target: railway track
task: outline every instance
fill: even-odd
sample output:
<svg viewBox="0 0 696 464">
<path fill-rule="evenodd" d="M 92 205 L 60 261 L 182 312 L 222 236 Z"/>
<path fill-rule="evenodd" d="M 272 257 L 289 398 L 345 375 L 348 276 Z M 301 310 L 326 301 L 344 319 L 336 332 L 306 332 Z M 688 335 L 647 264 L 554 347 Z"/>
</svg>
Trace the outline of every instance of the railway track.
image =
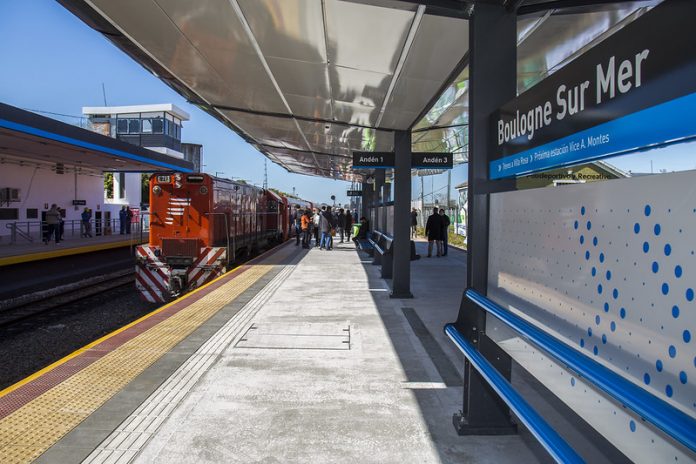
<svg viewBox="0 0 696 464">
<path fill-rule="evenodd" d="M 16 298 L 0 301 L 0 327 L 6 327 L 44 315 L 51 313 L 53 318 L 63 308 L 67 311 L 72 311 L 71 304 L 87 298 L 107 292 L 114 289 L 128 285 L 133 285 L 134 279 L 134 271 L 129 269 L 86 279 L 73 283 L 46 290 L 20 296 Z"/>
</svg>

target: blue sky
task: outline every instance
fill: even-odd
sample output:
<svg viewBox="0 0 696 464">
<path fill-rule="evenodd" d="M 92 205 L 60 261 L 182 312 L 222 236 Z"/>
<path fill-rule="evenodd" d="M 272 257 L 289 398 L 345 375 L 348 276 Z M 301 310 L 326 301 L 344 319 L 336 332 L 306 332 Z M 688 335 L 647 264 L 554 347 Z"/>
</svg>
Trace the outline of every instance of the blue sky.
<svg viewBox="0 0 696 464">
<path fill-rule="evenodd" d="M 23 108 L 79 116 L 83 106 L 103 106 L 102 82 L 105 86 L 107 102 L 110 106 L 172 102 L 192 115 L 182 131 L 182 141 L 202 144 L 206 172 L 222 171 L 226 177 L 239 177 L 261 185 L 263 181 L 263 166 L 265 157 L 208 114 L 189 104 L 179 95 L 54 1 L 50 0 L 1 0 L 0 5 L 0 61 L 3 65 L 0 74 L 0 102 Z M 334 194 L 341 203 L 347 202 L 346 192 L 351 183 L 289 173 L 268 161 L 268 185 L 291 193 L 294 186 L 298 194 L 310 200 L 328 203 L 330 195 Z M 439 175 L 433 180 L 426 178 L 426 195 L 431 192 L 431 183 L 436 193 L 446 191 L 446 175 Z M 465 180 L 466 168 L 462 165 L 453 172 L 453 185 Z M 413 198 L 420 196 L 420 181 L 414 180 Z M 77 123 L 80 119 L 47 115 L 63 121 Z"/>
</svg>

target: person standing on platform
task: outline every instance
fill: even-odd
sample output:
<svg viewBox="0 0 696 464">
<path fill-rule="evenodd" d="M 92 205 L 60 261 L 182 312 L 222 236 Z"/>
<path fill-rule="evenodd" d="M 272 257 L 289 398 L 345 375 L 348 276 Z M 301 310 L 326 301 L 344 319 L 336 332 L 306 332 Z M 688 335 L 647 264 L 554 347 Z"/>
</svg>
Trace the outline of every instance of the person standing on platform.
<svg viewBox="0 0 696 464">
<path fill-rule="evenodd" d="M 313 212 L 314 213 L 312 218 L 313 224 L 313 233 L 315 241 L 315 247 L 320 247 L 320 220 L 321 216 L 318 209 L 314 207 Z"/>
<path fill-rule="evenodd" d="M 416 208 L 414 207 L 411 212 L 410 214 L 411 224 L 411 238 L 417 238 L 417 220 L 418 214 Z"/>
<path fill-rule="evenodd" d="M 327 250 L 333 250 L 333 235 L 335 231 L 336 225 L 336 221 L 333 214 L 331 206 L 326 206 L 325 216 L 329 224 L 328 238 L 327 245 Z"/>
<path fill-rule="evenodd" d="M 432 213 L 428 218 L 425 229 L 425 234 L 428 240 L 428 257 L 432 257 L 432 252 L 433 242 L 435 242 L 436 248 L 436 256 L 439 257 L 442 255 L 442 240 L 441 236 L 442 228 L 442 220 L 439 214 L 439 209 L 435 206 Z"/>
<path fill-rule="evenodd" d="M 445 209 L 440 209 L 439 212 L 441 218 L 442 224 L 442 232 L 441 230 L 442 238 L 442 256 L 447 256 L 448 252 L 448 237 L 450 222 L 451 224 L 449 217 L 445 213 Z"/>
<path fill-rule="evenodd" d="M 126 229 L 126 234 L 129 235 L 131 234 L 131 222 L 133 217 L 133 213 L 132 210 L 130 210 L 129 206 L 126 206 L 126 225 L 125 223 Z"/>
<path fill-rule="evenodd" d="M 124 235 L 126 231 L 126 223 L 127 219 L 126 206 L 122 206 L 122 208 L 119 212 L 120 235 Z"/>
<path fill-rule="evenodd" d="M 328 218 L 329 214 L 327 214 L 327 207 L 323 205 L 322 211 L 319 215 L 319 227 L 321 234 L 320 249 L 329 249 L 329 240 L 331 228 L 330 222 Z"/>
<path fill-rule="evenodd" d="M 310 249 L 311 233 L 311 225 L 312 221 L 309 210 L 307 208 L 301 216 L 300 220 L 300 224 L 302 235 L 302 248 L 306 249 Z M 299 215 L 299 209 L 298 212 Z"/>
<path fill-rule="evenodd" d="M 299 205 L 295 205 L 294 211 L 291 215 L 291 224 L 296 236 L 296 241 L 295 245 L 299 247 L 301 234 L 303 230 L 302 225 L 302 221 L 303 215 Z"/>
<path fill-rule="evenodd" d="M 91 222 L 90 224 L 92 213 L 91 215 L 91 210 L 87 207 L 85 207 L 81 215 L 82 232 L 81 237 L 92 237 L 91 230 Z"/>
<path fill-rule="evenodd" d="M 346 230 L 346 221 L 345 212 L 343 208 L 338 209 L 337 222 L 337 231 L 340 236 L 340 243 L 343 243 Z"/>
<path fill-rule="evenodd" d="M 51 208 L 46 213 L 45 217 L 45 221 L 47 226 L 46 233 L 44 237 L 44 242 L 46 246 L 51 239 L 51 237 L 55 237 L 56 244 L 60 243 L 60 223 L 61 215 L 59 210 L 56 204 L 52 204 Z"/>
<path fill-rule="evenodd" d="M 345 210 L 344 221 L 346 232 L 346 242 L 349 242 L 351 238 L 353 220 L 352 215 L 349 209 Z"/>
<path fill-rule="evenodd" d="M 358 221 L 358 213 L 357 209 L 354 209 L 353 214 L 353 223 L 357 223 Z"/>
</svg>

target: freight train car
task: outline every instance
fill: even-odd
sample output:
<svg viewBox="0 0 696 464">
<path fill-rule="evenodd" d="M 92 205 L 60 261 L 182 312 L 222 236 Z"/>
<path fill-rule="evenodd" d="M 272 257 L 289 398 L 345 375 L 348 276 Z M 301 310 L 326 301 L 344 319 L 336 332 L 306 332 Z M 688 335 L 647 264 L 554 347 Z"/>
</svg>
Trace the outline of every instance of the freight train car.
<svg viewBox="0 0 696 464">
<path fill-rule="evenodd" d="M 246 184 L 204 174 L 158 173 L 150 178 L 150 230 L 148 244 L 136 247 L 136 287 L 144 299 L 151 302 L 164 302 L 204 284 L 225 272 L 231 263 L 241 260 L 263 248 L 283 241 L 286 237 L 289 211 L 287 199 L 270 191 Z"/>
</svg>

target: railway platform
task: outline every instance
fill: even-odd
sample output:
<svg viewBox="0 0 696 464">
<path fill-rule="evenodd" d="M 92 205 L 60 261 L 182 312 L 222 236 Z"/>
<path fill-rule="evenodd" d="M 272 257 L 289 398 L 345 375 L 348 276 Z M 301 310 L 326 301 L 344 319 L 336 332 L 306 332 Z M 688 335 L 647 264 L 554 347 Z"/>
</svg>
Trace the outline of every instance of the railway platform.
<svg viewBox="0 0 696 464">
<path fill-rule="evenodd" d="M 463 437 L 456 435 L 450 419 L 462 401 L 461 356 L 444 337 L 441 326 L 456 318 L 461 294 L 451 290 L 461 285 L 466 253 L 451 248 L 448 258 L 424 258 L 413 263 L 413 300 L 390 300 L 387 282 L 379 277 L 379 268 L 350 244 L 339 244 L 334 251 L 302 250 L 288 243 L 230 272 L 210 284 L 89 345 L 0 393 L 0 461 L 5 462 L 246 462 L 534 462 L 546 460 L 545 454 L 527 434 L 493 437 Z"/>
<path fill-rule="evenodd" d="M 0 242 L 0 267 L 24 263 L 93 252 L 137 245 L 148 239 L 146 234 L 141 237 L 141 233 L 134 233 L 127 235 L 105 235 L 83 238 L 73 234 L 68 234 L 57 246 L 54 241 L 46 245 L 37 235 L 32 242 L 13 243 Z"/>
</svg>

